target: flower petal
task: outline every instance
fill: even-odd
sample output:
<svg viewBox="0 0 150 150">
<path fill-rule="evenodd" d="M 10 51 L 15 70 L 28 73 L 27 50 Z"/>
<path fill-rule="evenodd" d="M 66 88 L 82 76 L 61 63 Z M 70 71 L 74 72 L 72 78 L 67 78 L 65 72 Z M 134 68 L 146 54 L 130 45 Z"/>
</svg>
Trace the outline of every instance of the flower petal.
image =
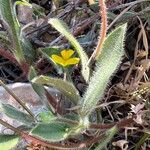
<svg viewBox="0 0 150 150">
<path fill-rule="evenodd" d="M 74 53 L 74 51 L 70 49 L 71 50 L 65 50 L 61 51 L 62 58 L 65 60 L 69 59 Z"/>
<path fill-rule="evenodd" d="M 76 57 L 68 59 L 65 63 L 66 67 L 68 65 L 78 64 L 80 60 L 80 59 Z"/>
<path fill-rule="evenodd" d="M 59 64 L 63 66 L 67 66 L 65 64 L 65 60 L 61 57 L 57 55 L 52 55 L 51 57 L 54 62 Z"/>
</svg>

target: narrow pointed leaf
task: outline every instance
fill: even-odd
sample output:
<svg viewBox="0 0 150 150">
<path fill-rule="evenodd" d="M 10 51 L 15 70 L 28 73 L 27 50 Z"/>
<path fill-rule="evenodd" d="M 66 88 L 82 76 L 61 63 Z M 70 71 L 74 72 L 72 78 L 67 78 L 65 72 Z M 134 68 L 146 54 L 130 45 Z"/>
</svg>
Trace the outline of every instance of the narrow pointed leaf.
<svg viewBox="0 0 150 150">
<path fill-rule="evenodd" d="M 0 106 L 0 111 L 4 113 L 9 117 L 23 123 L 23 124 L 32 125 L 34 122 L 32 118 L 27 114 L 23 112 L 18 110 L 12 106 L 8 104 L 5 104 L 1 103 Z"/>
<path fill-rule="evenodd" d="M 71 43 L 77 52 L 81 60 L 82 70 L 82 74 L 85 80 L 88 81 L 89 79 L 90 74 L 90 70 L 88 66 L 87 67 L 88 57 L 81 46 L 80 45 L 79 43 L 75 38 L 70 32 L 66 24 L 62 21 L 56 18 L 52 18 L 48 20 L 49 25 L 50 24 L 59 32 L 64 36 L 65 36 L 67 40 Z"/>
<path fill-rule="evenodd" d="M 10 150 L 16 146 L 19 141 L 19 137 L 16 135 L 0 135 L 0 150 Z"/>
<path fill-rule="evenodd" d="M 16 7 L 18 5 L 22 5 L 32 7 L 32 5 L 26 1 L 24 0 L 20 1 L 16 1 L 14 5 L 16 5 L 13 7 Z"/>
<path fill-rule="evenodd" d="M 13 52 L 15 56 L 19 63 L 20 62 L 24 62 L 25 58 L 24 60 L 24 55 L 19 39 L 19 31 L 20 33 L 19 28 L 20 28 L 18 23 L 14 15 L 13 9 L 12 2 L 11 0 L 0 0 L 0 10 L 2 17 L 5 21 L 6 22 L 7 22 L 9 27 L 9 31 L 11 35 L 11 38 L 13 43 L 13 47 L 14 51 Z"/>
<path fill-rule="evenodd" d="M 100 144 L 93 150 L 103 150 L 107 144 L 107 143 L 111 142 L 110 141 L 116 133 L 117 132 L 117 128 L 115 126 L 113 127 L 106 132 L 106 134 L 100 142 Z"/>
<path fill-rule="evenodd" d="M 146 133 L 143 133 L 145 134 L 141 136 L 143 137 L 140 137 L 139 141 L 136 143 L 135 150 L 140 150 L 140 149 L 144 142 L 145 142 L 150 138 L 150 134 Z"/>
<path fill-rule="evenodd" d="M 26 36 L 20 35 L 21 44 L 24 54 L 24 58 L 27 60 L 25 61 L 29 63 L 27 64 L 33 64 L 31 63 L 35 62 L 36 55 L 36 51 L 29 40 L 24 37 Z"/>
<path fill-rule="evenodd" d="M 70 125 L 58 122 L 50 122 L 52 123 L 45 124 L 41 123 L 36 126 L 31 132 L 31 134 L 44 140 L 46 140 L 52 142 L 56 142 L 61 141 L 67 138 L 70 132 L 71 127 L 70 126 Z"/>
<path fill-rule="evenodd" d="M 124 53 L 124 40 L 126 29 L 126 24 L 121 26 L 116 29 L 110 34 L 108 36 L 104 43 L 103 47 L 102 52 L 98 59 L 97 59 L 95 72 L 94 72 L 92 77 L 91 77 L 89 85 L 86 92 L 83 97 L 83 104 L 81 110 L 81 116 L 83 116 L 83 117 L 91 113 L 97 104 L 99 100 L 101 100 L 103 96 L 110 79 L 110 78 L 118 67 L 121 61 L 121 59 Z"/>
<path fill-rule="evenodd" d="M 78 92 L 76 88 L 75 88 L 73 84 L 66 81 L 61 80 L 63 79 L 54 78 L 46 76 L 40 76 L 35 78 L 31 81 L 34 83 L 46 85 L 52 86 L 56 88 L 60 91 L 67 97 L 69 98 L 69 100 L 76 104 L 77 104 L 78 101 L 80 97 Z"/>
</svg>

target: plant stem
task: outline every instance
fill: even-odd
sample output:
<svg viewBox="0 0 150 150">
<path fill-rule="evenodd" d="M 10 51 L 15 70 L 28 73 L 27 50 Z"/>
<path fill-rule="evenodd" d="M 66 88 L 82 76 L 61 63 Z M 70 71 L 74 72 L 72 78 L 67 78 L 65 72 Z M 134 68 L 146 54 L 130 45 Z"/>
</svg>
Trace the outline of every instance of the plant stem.
<svg viewBox="0 0 150 150">
<path fill-rule="evenodd" d="M 94 129 L 101 129 L 106 130 L 112 128 L 113 126 L 117 126 L 119 129 L 122 128 L 123 128 L 133 123 L 134 123 L 134 118 L 135 116 L 130 117 L 132 118 L 127 119 L 123 119 L 120 121 L 112 123 L 106 124 L 98 124 L 90 123 L 90 124 L 89 128 Z M 68 119 L 64 118 L 66 119 L 62 118 L 57 119 L 60 120 L 62 122 L 74 125 L 78 125 L 79 123 L 76 121 L 75 121 Z"/>
<path fill-rule="evenodd" d="M 101 18 L 101 27 L 100 31 L 99 35 L 100 33 L 100 39 L 99 37 L 98 43 L 96 48 L 92 54 L 88 61 L 88 65 L 90 65 L 91 61 L 98 57 L 100 55 L 103 44 L 104 43 L 107 31 L 107 12 L 106 7 L 105 0 L 99 0 L 99 4 L 101 11 L 100 10 Z"/>
<path fill-rule="evenodd" d="M 2 48 L 0 48 L 0 55 L 7 59 L 16 65 L 20 67 L 23 72 L 23 75 L 27 77 L 29 70 L 29 65 L 25 62 L 21 62 L 20 64 L 14 56 L 13 53 L 9 52 L 9 51 Z"/>
<path fill-rule="evenodd" d="M 81 149 L 83 149 L 83 148 L 91 145 L 97 142 L 101 139 L 104 137 L 102 136 L 98 136 L 93 138 L 93 137 L 86 140 L 80 142 L 76 144 L 67 145 L 63 145 L 60 143 L 51 143 L 38 138 L 28 134 L 28 133 L 22 131 L 14 127 L 6 122 L 4 122 L 1 118 L 0 120 L 0 124 L 1 124 L 15 132 L 23 138 L 25 138 L 27 140 L 36 142 L 42 145 L 43 146 L 56 149 L 63 150 Z M 91 128 L 100 129 L 109 129 L 113 127 L 115 125 L 117 125 L 118 128 L 126 127 L 128 125 L 134 122 L 133 117 L 129 119 L 125 119 L 119 122 L 106 125 L 107 124 L 100 125 L 102 124 L 96 125 L 98 124 L 91 124 Z M 74 122 L 72 121 L 71 121 L 72 123 Z"/>
<path fill-rule="evenodd" d="M 16 59 L 11 52 L 8 51 L 2 48 L 0 48 L 0 55 L 7 59 L 18 66 L 19 66 L 19 64 Z"/>
<path fill-rule="evenodd" d="M 67 68 L 64 68 L 64 75 L 63 80 L 66 81 L 72 82 L 71 76 L 70 75 L 69 68 L 65 67 Z"/>
<path fill-rule="evenodd" d="M 33 120 L 34 120 L 34 115 L 25 104 L 14 92 L 13 94 L 13 90 L 12 92 L 0 79 L 0 85 L 2 85 L 5 90 L 19 103 L 30 115 Z"/>
<path fill-rule="evenodd" d="M 34 136 L 30 135 L 29 134 L 18 129 L 0 119 L 0 124 L 1 124 L 15 132 L 23 138 L 29 141 L 33 141 L 38 143 L 43 146 L 55 149 L 62 150 L 67 150 L 82 149 L 93 144 L 97 142 L 102 138 L 103 138 L 102 136 L 98 136 L 93 138 L 90 138 L 86 140 L 80 142 L 76 144 L 68 145 L 64 145 L 60 143 L 51 143 L 38 138 Z"/>
<path fill-rule="evenodd" d="M 15 132 L 23 138 L 29 141 L 33 141 L 38 143 L 43 146 L 55 149 L 64 150 L 82 149 L 83 148 L 93 144 L 94 143 L 98 141 L 99 141 L 100 137 L 101 138 L 103 137 L 99 136 L 95 138 L 90 139 L 83 141 L 80 142 L 80 143 L 69 145 L 63 145 L 60 143 L 51 143 L 38 138 L 28 134 L 28 133 L 22 131 L 14 127 L 1 119 L 0 120 L 0 124 L 1 124 L 6 127 L 10 129 Z"/>
<path fill-rule="evenodd" d="M 109 9 L 110 11 L 120 9 L 127 7 L 131 5 L 135 5 L 139 3 L 145 2 L 146 1 L 150 1 L 148 0 L 138 0 L 131 2 L 119 5 L 115 7 L 113 7 Z"/>
<path fill-rule="evenodd" d="M 63 79 L 65 82 L 67 78 L 67 74 L 65 70 L 64 73 Z"/>
<path fill-rule="evenodd" d="M 126 119 L 124 119 L 118 122 L 116 122 L 109 124 L 91 124 L 90 128 L 99 129 L 105 129 L 103 130 L 109 129 L 114 126 L 116 126 L 120 129 L 121 128 L 126 127 L 131 124 L 135 122 L 134 121 L 133 116 L 132 118 Z"/>
<path fill-rule="evenodd" d="M 103 122 L 102 121 L 101 111 L 98 109 L 96 109 L 96 113 L 97 123 Z"/>
<path fill-rule="evenodd" d="M 23 76 L 27 77 L 29 72 L 29 64 L 25 61 L 20 63 L 20 68 L 21 68 L 23 72 Z"/>
</svg>

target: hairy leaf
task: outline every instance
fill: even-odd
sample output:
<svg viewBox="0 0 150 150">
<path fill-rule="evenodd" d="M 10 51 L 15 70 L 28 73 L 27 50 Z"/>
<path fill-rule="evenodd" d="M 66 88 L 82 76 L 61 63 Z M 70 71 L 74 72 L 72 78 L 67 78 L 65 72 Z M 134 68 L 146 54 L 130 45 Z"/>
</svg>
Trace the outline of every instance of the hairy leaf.
<svg viewBox="0 0 150 150">
<path fill-rule="evenodd" d="M 7 115 L 9 117 L 23 123 L 28 125 L 32 125 L 34 122 L 32 118 L 27 114 L 23 112 L 18 110 L 12 106 L 8 104 L 1 103 L 0 106 L 0 111 L 1 111 Z"/>
<path fill-rule="evenodd" d="M 103 96 L 110 79 L 110 78 L 118 67 L 121 61 L 121 59 L 124 53 L 124 47 L 123 49 L 124 43 L 124 38 L 126 30 L 126 24 L 121 26 L 116 29 L 110 34 L 108 36 L 104 43 L 103 47 L 102 52 L 98 59 L 97 59 L 95 72 L 94 72 L 92 77 L 91 77 L 89 85 L 86 92 L 83 97 L 83 102 L 81 110 L 81 116 L 86 116 L 92 112 L 99 100 L 101 100 Z"/>
<path fill-rule="evenodd" d="M 43 111 L 45 112 L 40 112 L 38 116 L 38 118 L 39 118 L 41 122 L 45 123 L 49 123 L 55 119 L 57 118 L 51 113 L 53 112 L 47 111 Z"/>
<path fill-rule="evenodd" d="M 12 3 L 12 1 L 10 0 L 0 0 L 0 10 L 2 17 L 8 25 L 10 33 L 11 33 L 11 37 L 13 44 L 13 50 L 14 48 L 13 52 L 15 56 L 19 63 L 20 62 L 24 62 L 25 58 L 24 60 L 24 55 L 19 39 L 19 34 L 20 30 L 19 32 L 20 28 L 19 25 L 15 17 L 14 16 L 13 8 Z"/>
<path fill-rule="evenodd" d="M 106 134 L 100 142 L 100 144 L 93 150 L 103 150 L 105 146 L 106 146 L 109 141 L 110 143 L 110 141 L 116 133 L 117 132 L 117 128 L 115 126 L 113 127 L 106 132 Z"/>
<path fill-rule="evenodd" d="M 24 37 L 24 35 L 20 35 L 21 45 L 23 49 L 24 53 L 24 56 L 26 60 L 28 63 L 29 64 L 33 64 L 31 63 L 35 62 L 36 55 L 36 51 L 29 40 Z"/>
<path fill-rule="evenodd" d="M 46 85 L 48 85 L 52 86 L 56 88 L 60 91 L 63 93 L 61 94 L 63 94 L 69 98 L 70 100 L 71 101 L 76 104 L 77 104 L 78 101 L 80 97 L 78 92 L 76 88 L 75 88 L 73 84 L 66 81 L 61 80 L 63 79 L 54 78 L 46 76 L 40 76 L 35 78 L 31 81 L 34 83 Z"/>
<path fill-rule="evenodd" d="M 144 136 L 143 134 L 141 138 L 140 136 L 140 140 L 136 143 L 135 150 L 140 150 L 141 146 L 144 142 L 150 138 L 150 134 L 146 133 L 144 133 Z"/>
<path fill-rule="evenodd" d="M 19 137 L 16 135 L 0 135 L 0 149 L 3 150 L 9 150 L 15 147 L 19 141 Z"/>
<path fill-rule="evenodd" d="M 45 140 L 52 142 L 57 142 L 63 140 L 67 138 L 70 132 L 71 127 L 67 124 L 58 122 L 50 122 L 52 123 L 45 124 L 41 123 L 39 124 L 34 128 L 33 129 L 31 132 L 31 134 Z"/>
<path fill-rule="evenodd" d="M 18 5 L 22 5 L 32 7 L 32 5 L 25 0 L 21 0 L 23 1 L 16 1 L 14 5 L 16 5 L 13 7 L 16 7 Z"/>
<path fill-rule="evenodd" d="M 85 80 L 87 81 L 89 80 L 90 70 L 88 66 L 87 65 L 88 58 L 82 47 L 81 47 L 79 43 L 75 38 L 70 32 L 67 26 L 64 22 L 60 20 L 55 18 L 52 18 L 48 20 L 49 25 L 50 24 L 58 31 L 64 36 L 67 38 L 67 39 L 73 46 L 77 52 L 81 60 L 82 70 L 82 74 Z"/>
</svg>

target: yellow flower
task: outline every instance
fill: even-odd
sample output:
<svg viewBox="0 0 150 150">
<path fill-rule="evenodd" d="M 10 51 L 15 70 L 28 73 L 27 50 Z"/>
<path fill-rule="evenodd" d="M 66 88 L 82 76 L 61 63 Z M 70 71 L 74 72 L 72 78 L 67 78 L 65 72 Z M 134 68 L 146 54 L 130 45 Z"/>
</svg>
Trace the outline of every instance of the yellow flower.
<svg viewBox="0 0 150 150">
<path fill-rule="evenodd" d="M 78 64 L 80 59 L 76 57 L 71 58 L 71 57 L 74 53 L 74 51 L 70 49 L 69 50 L 65 50 L 61 51 L 61 56 L 56 55 L 52 55 L 51 57 L 54 62 L 59 64 L 63 66 L 64 67 L 71 65 Z"/>
</svg>

